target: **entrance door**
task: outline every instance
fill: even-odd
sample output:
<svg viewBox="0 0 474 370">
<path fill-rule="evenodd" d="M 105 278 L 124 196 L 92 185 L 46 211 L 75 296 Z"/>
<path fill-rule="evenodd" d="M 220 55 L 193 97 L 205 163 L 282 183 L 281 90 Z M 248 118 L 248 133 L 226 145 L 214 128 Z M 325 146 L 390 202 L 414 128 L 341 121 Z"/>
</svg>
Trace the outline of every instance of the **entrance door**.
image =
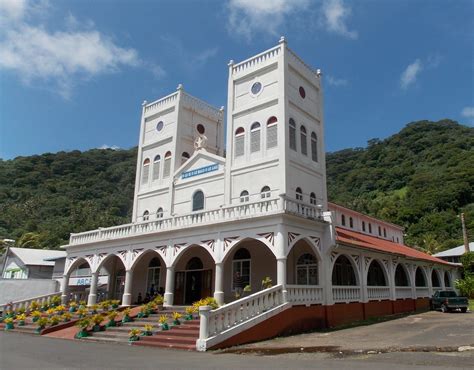
<svg viewBox="0 0 474 370">
<path fill-rule="evenodd" d="M 185 304 L 190 304 L 201 299 L 202 281 L 203 271 L 186 271 L 186 279 L 185 300 Z"/>
<path fill-rule="evenodd" d="M 184 304 L 185 281 L 185 279 L 186 271 L 177 271 L 175 275 L 175 285 L 174 300 L 174 304 L 179 305 Z"/>
</svg>

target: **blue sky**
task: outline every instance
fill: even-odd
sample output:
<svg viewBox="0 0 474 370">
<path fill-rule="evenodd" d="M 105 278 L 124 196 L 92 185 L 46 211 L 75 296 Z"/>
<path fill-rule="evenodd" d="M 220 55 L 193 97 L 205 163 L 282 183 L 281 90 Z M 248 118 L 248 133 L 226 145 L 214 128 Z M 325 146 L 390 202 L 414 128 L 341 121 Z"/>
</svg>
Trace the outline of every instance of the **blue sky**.
<svg viewBox="0 0 474 370">
<path fill-rule="evenodd" d="M 474 122 L 474 2 L 467 0 L 448 1 L 432 0 L 375 1 L 309 0 L 145 1 L 138 0 L 50 1 L 0 0 L 0 157 L 6 160 L 18 156 L 77 149 L 82 150 L 107 146 L 127 148 L 137 145 L 142 100 L 151 101 L 174 91 L 179 83 L 190 93 L 218 107 L 226 104 L 227 64 L 230 59 L 238 61 L 276 45 L 280 36 L 285 35 L 289 46 L 309 64 L 323 71 L 324 83 L 326 146 L 328 151 L 366 145 L 367 140 L 375 137 L 384 138 L 400 130 L 406 123 L 423 119 L 436 120 L 450 118 L 471 126 Z"/>
</svg>

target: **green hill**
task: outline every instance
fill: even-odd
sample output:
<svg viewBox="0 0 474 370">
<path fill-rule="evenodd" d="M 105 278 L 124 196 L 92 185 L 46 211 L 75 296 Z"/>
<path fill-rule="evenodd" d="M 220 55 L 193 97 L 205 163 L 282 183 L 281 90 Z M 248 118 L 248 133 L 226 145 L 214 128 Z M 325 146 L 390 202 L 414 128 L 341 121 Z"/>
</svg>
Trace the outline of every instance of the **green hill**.
<svg viewBox="0 0 474 370">
<path fill-rule="evenodd" d="M 332 201 L 406 227 L 407 242 L 415 246 L 430 249 L 442 249 L 462 244 L 460 221 L 457 216 L 461 211 L 465 211 L 471 235 L 474 235 L 474 129 L 449 120 L 437 122 L 422 121 L 409 124 L 400 132 L 384 140 L 372 139 L 366 148 L 349 149 L 327 154 L 328 186 L 329 196 Z M 0 160 L 0 238 L 10 238 L 18 240 L 20 245 L 53 248 L 66 243 L 70 232 L 77 232 L 130 222 L 135 174 L 136 148 L 128 150 L 92 150 L 84 152 L 77 151 L 21 157 L 6 161 Z"/>
</svg>

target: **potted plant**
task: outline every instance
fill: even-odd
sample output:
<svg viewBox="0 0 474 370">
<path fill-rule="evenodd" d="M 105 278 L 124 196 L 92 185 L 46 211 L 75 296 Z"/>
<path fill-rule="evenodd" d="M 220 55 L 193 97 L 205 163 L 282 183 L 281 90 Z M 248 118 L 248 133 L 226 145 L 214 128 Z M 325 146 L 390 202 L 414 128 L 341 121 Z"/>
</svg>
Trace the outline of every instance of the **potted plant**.
<svg viewBox="0 0 474 370">
<path fill-rule="evenodd" d="M 32 320 L 33 322 L 37 322 L 38 320 L 41 316 L 42 315 L 40 311 L 36 310 L 31 313 Z"/>
<path fill-rule="evenodd" d="M 79 307 L 77 311 L 77 313 L 79 317 L 80 318 L 84 318 L 87 314 L 87 309 L 83 307 Z"/>
<path fill-rule="evenodd" d="M 162 309 L 162 308 L 164 301 L 163 297 L 160 295 L 158 295 L 154 298 L 153 303 L 157 305 L 157 309 L 159 310 Z"/>
<path fill-rule="evenodd" d="M 162 330 L 169 330 L 168 319 L 167 315 L 161 315 L 159 318 L 159 322 L 161 326 Z"/>
<path fill-rule="evenodd" d="M 82 308 L 80 307 L 85 308 L 86 306 L 86 301 L 82 300 L 79 302 L 79 308 Z"/>
<path fill-rule="evenodd" d="M 72 316 L 72 314 L 68 312 L 64 312 L 66 313 L 63 313 L 62 317 L 61 317 L 64 323 L 65 322 L 69 322 L 71 320 Z"/>
<path fill-rule="evenodd" d="M 48 310 L 48 305 L 47 303 L 43 303 L 45 304 L 41 305 L 40 310 L 42 312 L 44 312 Z"/>
<path fill-rule="evenodd" d="M 99 306 L 96 304 L 92 305 L 89 308 L 89 313 L 93 314 L 97 314 L 97 311 Z"/>
<path fill-rule="evenodd" d="M 263 279 L 261 284 L 262 288 L 263 289 L 267 289 L 272 287 L 272 279 L 268 276 Z"/>
<path fill-rule="evenodd" d="M 146 324 L 144 327 L 144 331 L 142 333 L 143 336 L 152 336 L 153 332 L 152 334 L 153 326 L 149 324 Z"/>
<path fill-rule="evenodd" d="M 144 318 L 148 317 L 147 310 L 146 306 L 141 306 L 140 311 L 137 315 L 137 318 Z"/>
<path fill-rule="evenodd" d="M 243 296 L 246 296 L 250 294 L 251 292 L 251 285 L 249 284 L 245 286 L 243 290 Z"/>
<path fill-rule="evenodd" d="M 186 313 L 185 320 L 192 320 L 193 318 L 193 314 L 195 311 L 195 309 L 191 306 L 187 307 L 186 307 L 185 311 Z"/>
<path fill-rule="evenodd" d="M 37 327 L 35 331 L 38 334 L 40 334 L 42 329 L 44 329 L 48 322 L 48 319 L 45 317 L 41 317 L 36 321 Z"/>
<path fill-rule="evenodd" d="M 129 340 L 130 342 L 137 341 L 139 340 L 139 336 L 141 333 L 140 329 L 133 328 L 135 329 L 131 329 L 129 333 Z"/>
<path fill-rule="evenodd" d="M 154 302 L 150 302 L 146 304 L 146 314 L 148 315 L 152 314 L 156 312 L 157 306 Z"/>
<path fill-rule="evenodd" d="M 48 317 L 52 317 L 56 312 L 54 308 L 48 308 L 46 311 L 46 312 L 48 316 Z"/>
<path fill-rule="evenodd" d="M 7 317 L 4 321 L 5 325 L 6 323 L 5 330 L 10 330 L 14 329 L 14 319 L 11 317 Z"/>
<path fill-rule="evenodd" d="M 74 301 L 71 301 L 69 304 L 69 312 L 72 313 L 76 312 L 78 307 L 78 303 Z"/>
<path fill-rule="evenodd" d="M 181 324 L 179 319 L 182 317 L 182 314 L 178 312 L 173 312 L 172 317 L 173 315 L 173 324 L 175 325 L 179 325 Z"/>
<path fill-rule="evenodd" d="M 90 324 L 90 319 L 86 318 L 84 318 L 80 320 L 75 324 L 80 328 L 80 331 L 77 333 L 75 337 L 80 339 L 81 338 L 88 337 L 89 335 L 87 328 Z"/>
<path fill-rule="evenodd" d="M 59 305 L 55 307 L 55 310 L 58 315 L 62 315 L 66 310 L 66 307 L 63 305 Z"/>
<path fill-rule="evenodd" d="M 18 322 L 18 326 L 24 326 L 25 324 L 26 316 L 23 312 L 22 314 L 17 315 L 16 319 Z"/>
<path fill-rule="evenodd" d="M 39 309 L 40 305 L 39 305 L 38 301 L 32 301 L 29 306 L 29 310 L 31 311 L 35 311 Z"/>
<path fill-rule="evenodd" d="M 97 332 L 101 331 L 101 327 L 100 325 L 101 323 L 104 319 L 103 315 L 99 314 L 95 314 L 92 318 L 92 322 L 94 323 L 93 330 L 93 332 Z"/>
<path fill-rule="evenodd" d="M 52 316 L 49 320 L 50 326 L 54 326 L 58 325 L 60 321 L 60 317 L 58 316 Z"/>
<path fill-rule="evenodd" d="M 50 301 L 50 305 L 53 307 L 55 307 L 61 304 L 61 300 L 60 296 L 53 296 Z"/>
<path fill-rule="evenodd" d="M 110 301 L 108 300 L 104 300 L 106 301 L 102 301 L 99 305 L 101 309 L 105 312 L 109 310 L 110 306 Z"/>
<path fill-rule="evenodd" d="M 23 307 L 19 308 L 18 308 L 16 312 L 18 314 L 16 315 L 24 314 L 26 311 L 27 310 Z"/>
<path fill-rule="evenodd" d="M 106 327 L 115 327 L 116 325 L 115 319 L 118 314 L 118 312 L 116 311 L 112 311 L 108 313 L 107 317 L 109 318 L 109 322 L 106 325 Z"/>
<path fill-rule="evenodd" d="M 115 309 L 119 307 L 120 301 L 118 300 L 111 300 L 111 305 L 113 309 Z"/>
<path fill-rule="evenodd" d="M 131 309 L 129 308 L 125 308 L 127 309 L 123 310 L 123 315 L 122 322 L 124 323 L 131 322 L 134 320 L 130 317 L 130 313 Z"/>
</svg>

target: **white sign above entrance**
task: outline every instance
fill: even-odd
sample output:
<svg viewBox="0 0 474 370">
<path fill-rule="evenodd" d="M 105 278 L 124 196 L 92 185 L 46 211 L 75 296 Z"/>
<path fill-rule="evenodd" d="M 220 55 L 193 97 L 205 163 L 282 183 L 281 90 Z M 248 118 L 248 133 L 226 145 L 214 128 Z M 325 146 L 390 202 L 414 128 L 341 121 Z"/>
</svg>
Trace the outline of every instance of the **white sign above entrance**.
<svg viewBox="0 0 474 370">
<path fill-rule="evenodd" d="M 182 173 L 181 178 L 184 179 L 204 174 L 210 172 L 217 171 L 219 168 L 219 164 L 214 163 L 210 165 L 192 170 L 185 172 Z"/>
</svg>

